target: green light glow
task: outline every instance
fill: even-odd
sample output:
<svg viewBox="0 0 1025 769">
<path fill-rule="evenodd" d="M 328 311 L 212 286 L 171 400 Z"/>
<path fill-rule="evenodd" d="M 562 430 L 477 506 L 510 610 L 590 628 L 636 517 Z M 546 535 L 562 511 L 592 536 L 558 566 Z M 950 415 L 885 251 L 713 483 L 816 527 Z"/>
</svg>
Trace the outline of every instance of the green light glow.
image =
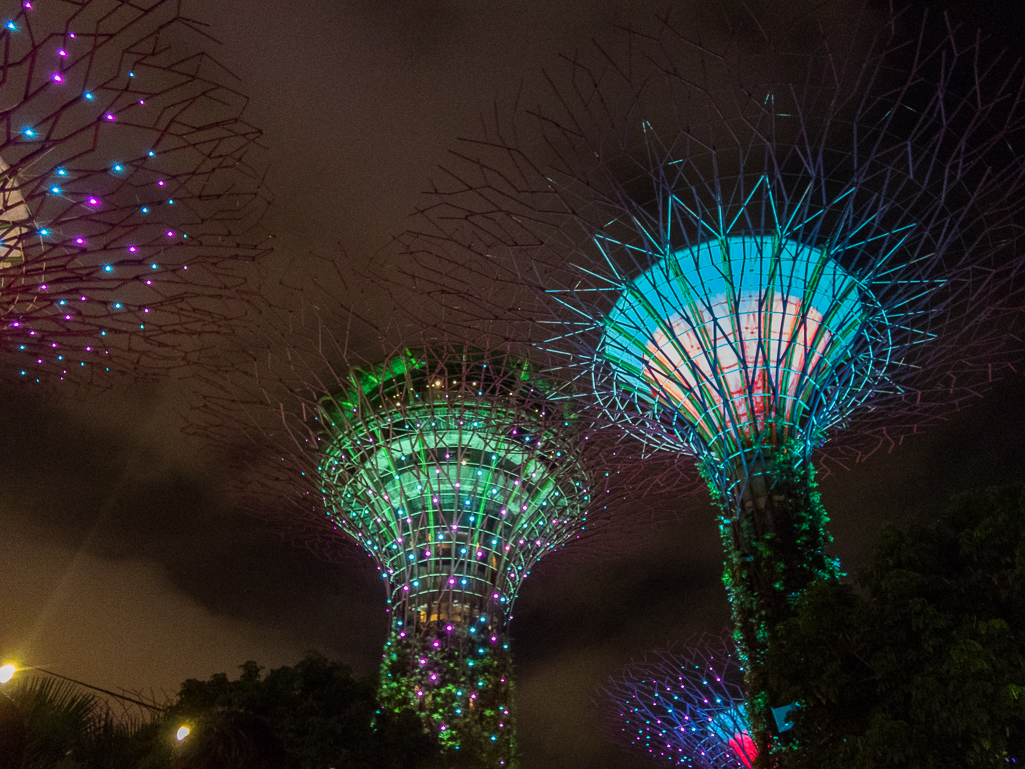
<svg viewBox="0 0 1025 769">
<path fill-rule="evenodd" d="M 328 439 L 320 471 L 325 502 L 332 520 L 370 553 L 388 581 L 392 627 L 384 662 L 382 694 L 392 705 L 414 706 L 447 746 L 487 753 L 488 765 L 509 766 L 513 756 L 511 678 L 504 629 L 522 580 L 542 554 L 565 543 L 584 528 L 590 496 L 588 476 L 577 458 L 576 442 L 581 439 L 573 421 L 523 361 L 461 350 L 406 352 L 373 370 L 353 372 L 350 389 L 321 399 L 322 421 Z M 451 692 L 467 690 L 477 674 L 491 692 L 509 692 L 483 710 L 473 705 L 457 714 Z"/>
</svg>

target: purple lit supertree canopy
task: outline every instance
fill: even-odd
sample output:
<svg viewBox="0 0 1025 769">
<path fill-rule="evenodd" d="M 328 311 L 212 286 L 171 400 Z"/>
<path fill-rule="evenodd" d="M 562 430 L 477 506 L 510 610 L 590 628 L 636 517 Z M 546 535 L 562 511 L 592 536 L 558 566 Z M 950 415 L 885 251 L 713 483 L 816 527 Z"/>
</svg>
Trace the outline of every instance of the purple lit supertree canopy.
<svg viewBox="0 0 1025 769">
<path fill-rule="evenodd" d="M 211 385 L 200 408 L 214 426 L 196 428 L 205 434 L 248 420 L 252 426 L 248 448 L 233 447 L 241 461 L 238 505 L 332 560 L 361 551 L 375 563 L 386 587 L 389 628 L 382 659 L 380 696 L 384 708 L 415 710 L 449 755 L 482 767 L 517 766 L 509 624 L 520 585 L 541 557 L 566 545 L 608 538 L 622 546 L 629 533 L 615 524 L 623 507 L 651 517 L 680 493 L 694 489 L 694 474 L 670 455 L 642 463 L 639 442 L 594 429 L 590 416 L 530 359 L 528 351 L 503 343 L 482 329 L 475 345 L 450 342 L 421 328 L 379 330 L 338 304 L 342 292 L 321 286 L 306 286 L 292 308 L 267 309 L 256 338 L 247 344 L 251 360 Z"/>
<path fill-rule="evenodd" d="M 811 460 L 842 463 L 898 441 L 979 393 L 1012 359 L 1016 262 L 1025 174 L 1017 151 L 1025 126 L 1021 67 L 987 55 L 984 42 L 927 25 L 905 37 L 901 18 L 878 21 L 866 7 L 861 18 L 845 18 L 839 30 L 779 29 L 752 10 L 728 39 L 701 39 L 699 27 L 662 17 L 650 33 L 626 32 L 627 44 L 567 60 L 566 73 L 549 73 L 550 92 L 535 107 L 496 120 L 483 138 L 464 143 L 424 216 L 424 225 L 413 273 L 472 329 L 481 317 L 500 317 L 514 338 L 537 341 L 611 426 L 637 435 L 649 445 L 695 458 L 718 506 L 726 555 L 725 578 L 747 681 L 753 731 L 760 750 L 773 744 L 772 695 L 762 683 L 760 663 L 774 627 L 789 616 L 794 600 L 812 580 L 838 578 Z M 502 302 L 474 300 L 488 282 Z"/>
<path fill-rule="evenodd" d="M 241 266 L 264 250 L 254 231 L 268 202 L 255 156 L 259 132 L 242 118 L 247 99 L 222 82 L 231 77 L 199 47 L 209 42 L 199 25 L 182 16 L 176 0 L 37 0 L 0 5 L 2 64 L 0 146 L 0 381 L 110 383 L 109 373 L 129 372 L 137 379 L 181 363 L 202 349 L 204 335 L 223 331 L 225 322 L 241 310 L 230 299 L 247 278 Z"/>
<path fill-rule="evenodd" d="M 757 753 L 746 712 L 742 671 L 729 637 L 707 636 L 683 649 L 652 652 L 641 661 L 628 666 L 619 674 L 610 678 L 602 693 L 606 730 L 610 738 L 625 749 L 651 758 L 661 765 L 694 769 L 743 769 L 752 765 Z"/>
</svg>

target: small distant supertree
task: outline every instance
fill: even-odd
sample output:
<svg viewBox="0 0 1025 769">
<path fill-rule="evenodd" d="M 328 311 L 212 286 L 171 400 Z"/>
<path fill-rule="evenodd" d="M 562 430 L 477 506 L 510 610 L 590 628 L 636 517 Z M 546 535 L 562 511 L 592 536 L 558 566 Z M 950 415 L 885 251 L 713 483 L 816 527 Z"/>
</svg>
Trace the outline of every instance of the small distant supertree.
<svg viewBox="0 0 1025 769">
<path fill-rule="evenodd" d="M 524 354 L 482 332 L 474 346 L 437 339 L 426 332 L 383 333 L 330 309 L 330 297 L 312 299 L 313 286 L 303 293 L 310 305 L 267 322 L 264 329 L 290 330 L 272 338 L 247 368 L 257 375 L 248 385 L 236 376 L 219 397 L 206 402 L 207 414 L 240 408 L 260 429 L 250 450 L 240 452 L 249 464 L 239 504 L 330 559 L 361 549 L 385 580 L 389 627 L 382 660 L 380 698 L 383 706 L 398 712 L 411 707 L 452 758 L 482 767 L 515 767 L 517 758 L 509 625 L 520 584 L 544 555 L 569 544 L 606 536 L 620 547 L 629 536 L 628 526 L 615 527 L 616 511 L 641 501 L 640 514 L 658 517 L 658 494 L 691 491 L 695 480 L 673 458 L 641 462 L 641 444 L 592 429 L 592 417 Z M 383 341 L 396 337 L 418 340 L 409 346 Z"/>
<path fill-rule="evenodd" d="M 603 692 L 606 729 L 611 739 L 626 749 L 651 758 L 660 765 L 696 769 L 742 769 L 751 767 L 757 753 L 746 711 L 742 670 L 728 636 L 722 637 L 708 636 L 680 651 L 671 650 L 650 653 L 640 662 L 629 665 L 617 676 L 611 677 Z"/>
<path fill-rule="evenodd" d="M 573 58 L 566 77 L 552 76 L 555 105 L 499 123 L 490 136 L 464 144 L 451 169 L 452 186 L 438 191 L 418 243 L 435 238 L 436 247 L 419 249 L 417 276 L 474 328 L 483 314 L 503 319 L 515 339 L 540 341 L 563 377 L 578 382 L 614 429 L 625 429 L 653 446 L 694 457 L 720 509 L 728 589 L 749 688 L 751 718 L 760 747 L 772 742 L 770 700 L 760 664 L 774 628 L 789 617 L 794 600 L 812 580 L 838 578 L 811 458 L 842 463 L 889 445 L 979 393 L 1016 355 L 1011 331 L 1025 169 L 1013 145 L 1025 130 L 1025 89 L 1020 64 L 988 56 L 978 39 L 963 45 L 954 31 L 901 38 L 899 18 L 875 27 L 857 18 L 832 37 L 810 28 L 768 33 L 770 19 L 751 14 L 760 24 L 742 24 L 725 40 L 700 40 L 700 27 L 662 18 L 649 35 L 633 32 L 622 52 L 604 48 L 595 61 Z M 477 285 L 499 282 L 501 303 L 481 301 Z"/>
<path fill-rule="evenodd" d="M 49 0 L 45 2 L 9 2 L 6 16 L 0 9 L 0 347 L 0 381 L 111 383 L 111 372 L 129 372 L 138 379 L 199 354 L 205 335 L 224 331 L 225 322 L 240 311 L 230 300 L 248 276 L 240 267 L 263 249 L 253 232 L 267 202 L 254 152 L 260 133 L 242 119 L 246 98 L 221 82 L 231 77 L 197 46 L 209 42 L 198 24 L 182 16 L 178 0 Z"/>
</svg>

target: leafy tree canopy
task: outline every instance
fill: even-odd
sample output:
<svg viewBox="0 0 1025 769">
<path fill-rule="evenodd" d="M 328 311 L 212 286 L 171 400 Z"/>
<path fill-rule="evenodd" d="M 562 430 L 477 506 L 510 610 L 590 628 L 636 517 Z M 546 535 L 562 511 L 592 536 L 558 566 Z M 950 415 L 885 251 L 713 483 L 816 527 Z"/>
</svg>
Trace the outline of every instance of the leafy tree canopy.
<svg viewBox="0 0 1025 769">
<path fill-rule="evenodd" d="M 378 707 L 376 677 L 355 679 L 347 666 L 329 660 L 317 653 L 310 653 L 294 667 L 281 667 L 261 676 L 262 668 L 252 661 L 244 663 L 238 680 L 229 680 L 225 674 L 218 674 L 205 681 L 191 679 L 184 682 L 175 702 L 168 710 L 164 720 L 167 730 L 175 730 L 183 723 L 202 729 L 204 717 L 215 711 L 240 711 L 261 717 L 285 749 L 288 769 L 410 769 L 432 766 L 438 751 L 435 740 L 425 733 L 418 717 L 411 710 L 396 714 Z"/>
<path fill-rule="evenodd" d="M 814 584 L 798 602 L 794 617 L 776 628 L 766 662 L 769 687 L 781 705 L 796 700 L 801 706 L 793 713 L 794 729 L 784 733 L 780 764 L 788 769 L 930 769 L 1006 767 L 1025 760 L 1025 485 L 967 493 L 956 498 L 935 525 L 884 529 L 869 566 L 857 576 L 860 588 L 830 580 Z"/>
</svg>

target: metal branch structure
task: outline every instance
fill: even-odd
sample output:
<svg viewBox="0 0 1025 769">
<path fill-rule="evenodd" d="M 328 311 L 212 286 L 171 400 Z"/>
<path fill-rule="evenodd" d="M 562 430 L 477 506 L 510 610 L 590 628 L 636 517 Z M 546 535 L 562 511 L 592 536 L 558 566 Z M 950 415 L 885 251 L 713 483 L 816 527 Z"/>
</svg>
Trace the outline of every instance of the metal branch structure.
<svg viewBox="0 0 1025 769">
<path fill-rule="evenodd" d="M 602 692 L 606 729 L 609 737 L 624 749 L 650 758 L 660 765 L 693 769 L 743 769 L 751 767 L 757 755 L 745 704 L 742 669 L 728 637 L 708 636 L 681 651 L 671 650 L 649 653 L 642 661 L 629 665 L 617 676 L 612 677 Z"/>
<path fill-rule="evenodd" d="M 572 58 L 538 107 L 497 121 L 486 137 L 465 143 L 425 216 L 417 267 L 416 278 L 474 326 L 485 313 L 542 340 L 560 375 L 577 383 L 610 423 L 657 447 L 695 458 L 719 506 L 726 557 L 725 573 L 760 747 L 771 744 L 770 694 L 762 683 L 760 663 L 774 627 L 789 616 L 794 600 L 811 581 L 839 576 L 812 470 L 812 456 L 843 461 L 899 440 L 975 395 L 1017 355 L 1012 332 L 1025 172 L 1018 152 L 1025 128 L 1021 65 L 986 55 L 984 42 L 927 26 L 903 38 L 900 18 L 881 25 L 867 16 L 834 36 L 818 30 L 774 31 L 752 11 L 752 17 L 712 44 L 687 24 L 663 17 L 650 34 L 631 33 L 621 51 L 605 47 L 591 60 Z M 497 281 L 505 284 L 504 305 L 474 301 L 475 286 Z"/>
<path fill-rule="evenodd" d="M 248 279 L 243 265 L 265 250 L 255 231 L 268 200 L 257 159 L 259 132 L 242 118 L 247 99 L 225 83 L 231 76 L 201 50 L 209 41 L 199 24 L 181 15 L 177 0 L 49 0 L 3 3 L 0 14 L 0 382 L 111 384 L 111 374 L 130 372 L 134 378 L 153 376 L 202 352 L 205 335 L 221 332 L 240 309 L 229 300 Z"/>
<path fill-rule="evenodd" d="M 415 710 L 449 755 L 474 767 L 509 767 L 517 764 L 509 622 L 521 584 L 542 557 L 566 545 L 611 538 L 621 548 L 630 535 L 616 521 L 658 516 L 658 510 L 694 488 L 695 475 L 670 455 L 643 463 L 642 445 L 592 428 L 594 418 L 529 359 L 529 352 L 496 342 L 482 331 L 475 346 L 453 343 L 422 330 L 381 331 L 336 305 L 343 293 L 330 281 L 305 287 L 293 308 L 263 314 L 264 344 L 247 367 L 257 377 L 247 382 L 229 376 L 218 401 L 212 397 L 200 408 L 224 425 L 250 419 L 252 444 L 231 447 L 247 470 L 240 477 L 240 505 L 330 559 L 361 551 L 376 565 L 386 587 L 389 628 L 382 659 L 380 697 L 385 708 Z"/>
</svg>

